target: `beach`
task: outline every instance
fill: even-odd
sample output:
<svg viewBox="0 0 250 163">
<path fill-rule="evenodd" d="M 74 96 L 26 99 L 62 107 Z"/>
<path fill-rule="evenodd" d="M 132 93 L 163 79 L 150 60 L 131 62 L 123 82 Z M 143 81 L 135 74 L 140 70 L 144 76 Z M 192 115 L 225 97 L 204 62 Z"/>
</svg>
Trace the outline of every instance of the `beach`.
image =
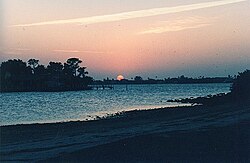
<svg viewBox="0 0 250 163">
<path fill-rule="evenodd" d="M 249 127 L 250 121 L 250 102 L 235 103 L 223 104 L 213 106 L 204 106 L 200 105 L 169 108 L 164 108 L 145 110 L 135 110 L 109 116 L 105 118 L 91 121 L 83 121 L 42 124 L 33 124 L 19 125 L 1 126 L 1 162 L 7 162 L 11 161 L 18 162 L 99 162 L 191 162 L 248 162 L 250 159 L 250 131 Z"/>
<path fill-rule="evenodd" d="M 178 0 L 173 1 L 163 0 L 111 0 L 107 1 L 93 0 L 0 0 L 0 157 L 0 163 L 64 163 L 84 162 L 91 163 L 178 162 L 217 163 L 230 162 L 250 162 L 250 32 L 249 28 L 250 24 L 250 0 L 194 0 L 190 1 Z"/>
</svg>

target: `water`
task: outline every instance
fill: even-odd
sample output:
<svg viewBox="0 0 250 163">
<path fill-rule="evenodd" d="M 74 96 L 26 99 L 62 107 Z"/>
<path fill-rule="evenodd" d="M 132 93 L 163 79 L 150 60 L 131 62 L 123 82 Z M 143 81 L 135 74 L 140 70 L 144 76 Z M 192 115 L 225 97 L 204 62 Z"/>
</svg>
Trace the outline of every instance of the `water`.
<svg viewBox="0 0 250 163">
<path fill-rule="evenodd" d="M 229 92 L 230 84 L 172 84 L 150 85 L 128 85 L 128 91 L 125 85 L 115 85 L 114 90 L 94 90 L 70 92 L 32 92 L 10 93 L 4 93 L 0 94 L 0 103 L 1 107 L 0 114 L 0 124 L 3 125 L 17 124 L 38 123 L 60 122 L 74 120 L 89 120 L 96 116 L 102 116 L 107 114 L 136 109 L 145 109 L 161 107 L 172 106 L 174 103 L 168 103 L 167 100 L 180 98 L 204 96 L 211 94 L 224 93 Z"/>
</svg>

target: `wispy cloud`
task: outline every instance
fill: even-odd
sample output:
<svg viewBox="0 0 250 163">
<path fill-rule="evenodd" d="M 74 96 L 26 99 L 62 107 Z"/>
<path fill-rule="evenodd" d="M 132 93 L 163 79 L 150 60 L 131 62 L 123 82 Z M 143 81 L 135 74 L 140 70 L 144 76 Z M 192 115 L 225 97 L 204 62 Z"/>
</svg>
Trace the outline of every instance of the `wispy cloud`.
<svg viewBox="0 0 250 163">
<path fill-rule="evenodd" d="M 75 24 L 75 23 L 87 25 L 91 24 L 110 22 L 139 18 L 154 16 L 166 14 L 177 13 L 186 11 L 190 11 L 200 9 L 213 7 L 220 6 L 237 3 L 246 1 L 248 0 L 222 0 L 220 1 L 213 1 L 209 2 L 192 4 L 188 5 L 183 5 L 172 7 L 155 8 L 151 9 L 142 10 L 126 12 L 119 13 L 107 15 L 101 15 L 97 16 L 87 17 L 72 19 L 59 20 L 40 22 L 36 23 L 24 24 L 19 24 L 13 25 L 10 27 L 25 27 L 36 26 L 47 25 L 68 24 Z"/>
<path fill-rule="evenodd" d="M 17 55 L 24 54 L 22 52 L 18 51 L 5 51 L 2 53 L 9 55 Z"/>
<path fill-rule="evenodd" d="M 21 51 L 31 51 L 31 49 L 25 48 L 17 48 L 12 50 Z"/>
<path fill-rule="evenodd" d="M 0 48 L 0 52 L 2 52 L 2 53 L 10 55 L 12 54 L 16 55 L 14 54 L 23 54 L 24 52 L 31 51 L 31 49 L 25 48 Z"/>
<path fill-rule="evenodd" d="M 109 53 L 109 52 L 95 51 L 88 51 L 74 50 L 67 50 L 59 49 L 57 50 L 53 50 L 53 52 L 68 53 L 85 53 L 100 54 Z"/>
<path fill-rule="evenodd" d="M 200 28 L 211 25 L 212 23 L 216 18 L 198 17 L 187 17 L 189 18 L 184 18 L 171 21 L 163 21 L 158 23 L 158 25 L 142 31 L 137 34 L 158 34 L 168 32 L 182 31 L 183 30 Z"/>
</svg>

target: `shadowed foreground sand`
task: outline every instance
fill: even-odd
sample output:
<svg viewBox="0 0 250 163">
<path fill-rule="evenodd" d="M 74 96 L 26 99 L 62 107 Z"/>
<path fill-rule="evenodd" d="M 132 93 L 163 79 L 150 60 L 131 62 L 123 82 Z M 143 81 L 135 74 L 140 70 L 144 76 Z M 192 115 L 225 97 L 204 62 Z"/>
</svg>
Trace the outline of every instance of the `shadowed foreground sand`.
<svg viewBox="0 0 250 163">
<path fill-rule="evenodd" d="M 185 161 L 192 162 L 250 162 L 250 130 L 249 126 L 250 122 L 250 102 L 245 103 L 231 104 L 226 104 L 215 106 L 200 106 L 158 109 L 142 111 L 131 111 L 105 119 L 86 122 L 73 122 L 50 124 L 37 124 L 27 125 L 5 126 L 1 126 L 1 162 L 6 161 L 31 162 L 41 161 L 42 162 L 141 162 L 167 162 Z"/>
<path fill-rule="evenodd" d="M 107 144 L 85 149 L 72 153 L 62 155 L 58 157 L 46 160 L 46 162 L 118 162 L 189 162 L 250 162 L 250 133 L 249 122 L 245 123 L 241 123 L 230 126 L 213 129 L 209 131 L 198 131 L 187 133 L 183 133 L 179 132 L 170 134 L 164 133 L 146 135 L 130 138 Z"/>
</svg>

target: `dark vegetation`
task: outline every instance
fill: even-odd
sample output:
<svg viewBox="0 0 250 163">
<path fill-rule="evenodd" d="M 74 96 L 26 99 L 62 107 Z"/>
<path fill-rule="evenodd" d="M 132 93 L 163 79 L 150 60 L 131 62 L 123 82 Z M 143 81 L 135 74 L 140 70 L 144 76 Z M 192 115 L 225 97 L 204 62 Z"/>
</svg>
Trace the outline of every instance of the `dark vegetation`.
<svg viewBox="0 0 250 163">
<path fill-rule="evenodd" d="M 172 102 L 191 103 L 196 103 L 206 105 L 213 105 L 229 103 L 237 103 L 241 102 L 248 101 L 250 100 L 250 70 L 246 70 L 243 72 L 238 74 L 236 78 L 235 78 L 231 87 L 231 91 L 229 93 L 225 94 L 226 93 L 222 93 L 215 95 L 209 95 L 205 97 L 192 98 L 180 99 L 170 100 L 167 102 Z"/>
<path fill-rule="evenodd" d="M 2 63 L 0 69 L 0 92 L 12 92 L 35 91 L 64 91 L 79 90 L 83 90 L 90 89 L 89 85 L 91 84 L 93 80 L 92 77 L 87 76 L 88 72 L 86 71 L 86 67 L 80 67 L 81 60 L 77 58 L 69 58 L 64 64 L 57 62 L 50 62 L 46 68 L 44 65 L 39 64 L 39 60 L 33 59 L 29 59 L 27 63 L 19 59 L 8 60 L 8 61 Z"/>
<path fill-rule="evenodd" d="M 151 78 L 144 79 L 140 76 L 135 76 L 134 78 L 130 79 L 124 79 L 120 81 L 114 79 L 110 79 L 108 78 L 102 80 L 104 81 L 98 80 L 94 81 L 94 84 L 102 85 L 103 84 L 109 85 L 112 84 L 192 84 L 211 83 L 232 83 L 234 77 L 230 76 L 226 77 L 207 77 L 201 76 L 198 78 L 192 78 L 186 77 L 183 75 L 180 76 L 175 78 L 173 78 L 157 79 L 157 76 L 155 79 Z"/>
<path fill-rule="evenodd" d="M 250 94 L 250 70 L 247 70 L 243 72 L 238 74 L 237 78 L 234 81 L 231 88 L 231 94 L 237 98 L 238 99 L 245 99 L 249 98 Z"/>
</svg>

